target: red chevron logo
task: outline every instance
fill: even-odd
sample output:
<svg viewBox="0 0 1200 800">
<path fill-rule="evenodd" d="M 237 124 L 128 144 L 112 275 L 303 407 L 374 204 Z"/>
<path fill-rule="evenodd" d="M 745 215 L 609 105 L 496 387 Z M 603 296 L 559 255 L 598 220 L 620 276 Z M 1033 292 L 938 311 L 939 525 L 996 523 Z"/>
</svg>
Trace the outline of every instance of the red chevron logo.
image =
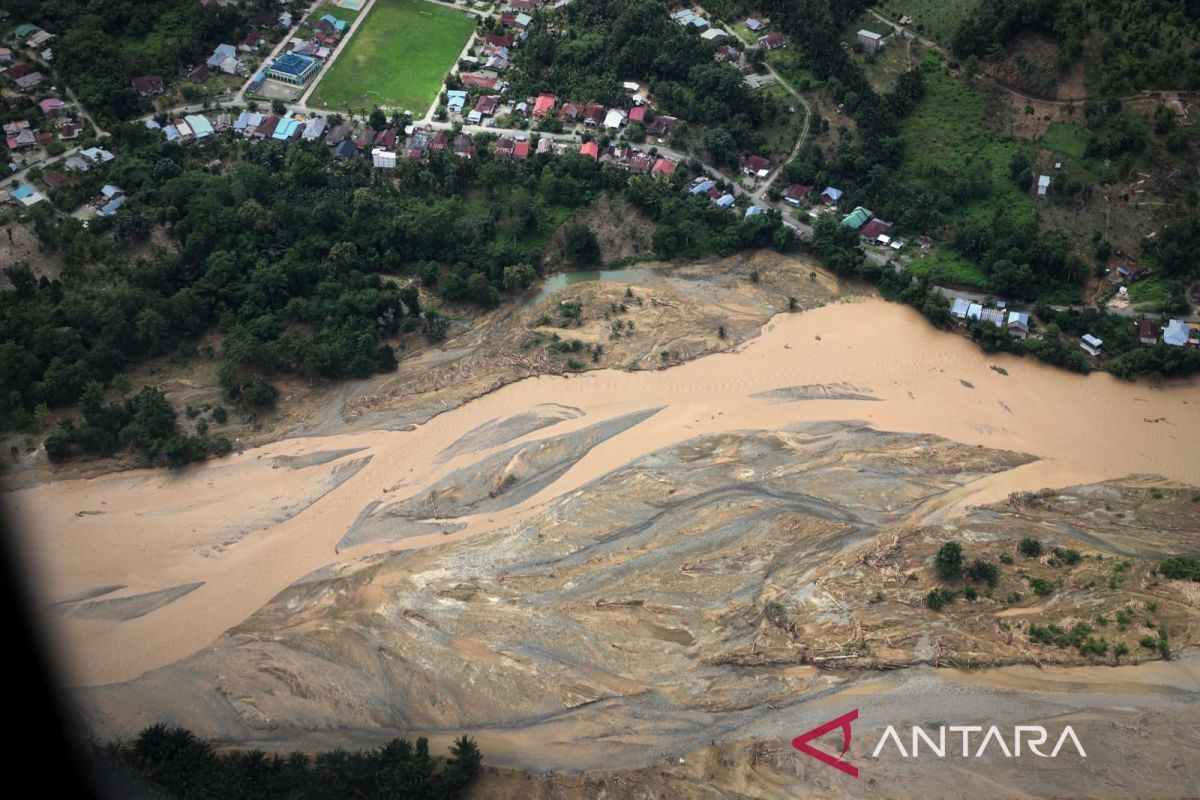
<svg viewBox="0 0 1200 800">
<path fill-rule="evenodd" d="M 858 778 L 858 768 L 840 759 L 847 753 L 850 746 L 852 736 L 851 723 L 858 718 L 858 708 L 847 713 L 806 732 L 792 740 L 792 746 L 799 751 L 839 770 L 853 777 Z M 836 757 L 810 746 L 808 743 L 838 728 L 842 730 L 843 746 L 840 754 Z"/>
</svg>

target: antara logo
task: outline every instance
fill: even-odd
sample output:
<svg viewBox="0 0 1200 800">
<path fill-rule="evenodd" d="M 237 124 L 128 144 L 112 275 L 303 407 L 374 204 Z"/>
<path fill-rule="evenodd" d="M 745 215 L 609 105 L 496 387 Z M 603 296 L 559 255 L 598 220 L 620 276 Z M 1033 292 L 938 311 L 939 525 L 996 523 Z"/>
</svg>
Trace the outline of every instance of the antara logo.
<svg viewBox="0 0 1200 800">
<path fill-rule="evenodd" d="M 881 736 L 872 754 L 873 759 L 879 756 L 890 742 L 902 758 L 917 758 L 923 756 L 922 747 L 933 757 L 946 758 L 948 753 L 952 756 L 980 758 L 992 747 L 992 753 L 1000 752 L 1007 758 L 1021 757 L 1025 751 L 1042 758 L 1055 758 L 1068 742 L 1080 757 L 1087 758 L 1087 753 L 1070 725 L 1064 727 L 1051 751 L 1047 753 L 1041 750 L 1049 738 L 1047 729 L 1038 725 L 1016 725 L 1008 737 L 995 725 L 985 728 L 977 725 L 962 725 L 940 726 L 934 730 L 934 735 L 919 726 L 912 726 L 908 740 L 911 746 L 907 748 L 895 726 L 889 725 Z M 858 719 L 858 708 L 795 737 L 791 744 L 794 748 L 853 777 L 858 778 L 859 769 L 843 760 L 850 747 L 852 736 L 851 723 Z M 838 728 L 842 734 L 842 749 L 837 757 L 812 747 L 809 743 Z M 983 734 L 976 747 L 972 749 L 972 734 Z M 953 746 L 956 740 L 962 745 L 956 752 Z M 947 741 L 947 731 L 951 734 L 949 747 Z"/>
</svg>

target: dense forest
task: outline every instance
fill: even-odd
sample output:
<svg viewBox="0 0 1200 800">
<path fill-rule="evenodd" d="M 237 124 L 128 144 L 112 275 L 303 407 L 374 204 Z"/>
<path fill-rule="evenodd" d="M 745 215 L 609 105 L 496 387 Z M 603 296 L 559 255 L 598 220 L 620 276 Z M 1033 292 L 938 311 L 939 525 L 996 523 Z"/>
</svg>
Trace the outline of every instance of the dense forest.
<svg viewBox="0 0 1200 800">
<path fill-rule="evenodd" d="M 428 162 L 403 161 L 394 172 L 379 172 L 365 158 L 335 165 L 327 148 L 316 142 L 281 143 L 216 138 L 180 146 L 133 122 L 115 129 L 113 163 L 84 175 L 84 184 L 50 193 L 67 208 L 106 182 L 120 185 L 132 200 L 113 218 L 94 220 L 89 228 L 44 208 L 31 209 L 32 227 L 45 247 L 58 252 L 65 265 L 59 280 L 36 279 L 29 266 L 18 263 L 4 268 L 13 288 L 0 294 L 0 409 L 5 427 L 30 429 L 52 409 L 93 398 L 80 423 L 68 422 L 52 437 L 53 457 L 81 451 L 104 455 L 131 443 L 153 459 L 175 463 L 228 447 L 219 440 L 179 440 L 165 419 L 150 428 L 135 425 L 142 396 L 102 404 L 93 385 L 110 388 L 132 364 L 149 357 L 188 352 L 220 359 L 217 375 L 232 404 L 250 414 L 275 402 L 271 375 L 292 374 L 310 379 L 362 377 L 397 366 L 393 350 L 384 340 L 406 332 L 422 332 L 433 341 L 445 336 L 446 324 L 434 309 L 422 309 L 418 287 L 445 301 L 491 307 L 528 287 L 541 270 L 543 246 L 562 219 L 604 193 L 624 193 L 661 227 L 653 242 L 658 255 L 669 258 L 791 243 L 776 212 L 743 219 L 673 187 L 573 153 L 515 161 L 494 158 L 485 146 L 474 160 L 436 153 Z M 222 347 L 196 352 L 197 339 L 214 328 L 222 333 Z M 170 247 L 144 247 L 155 230 L 164 231 Z"/>
<path fill-rule="evenodd" d="M 1200 3 L 1195 0 L 1002 0 L 989 0 L 979 4 L 977 12 L 965 18 L 953 38 L 954 53 L 962 58 L 998 59 L 1013 36 L 1022 31 L 1034 31 L 1053 36 L 1061 45 L 1059 64 L 1064 66 L 1085 53 L 1085 43 L 1095 51 L 1088 63 L 1099 72 L 1099 88 L 1106 94 L 1124 94 L 1143 89 L 1200 90 Z"/>
<path fill-rule="evenodd" d="M 218 753 L 188 730 L 158 724 L 143 730 L 132 742 L 98 746 L 94 758 L 110 771 L 142 785 L 136 795 L 170 798 L 174 800 L 260 800 L 265 797 L 280 800 L 315 800 L 319 798 L 358 798 L 362 800 L 454 800 L 461 797 L 480 769 L 482 756 L 474 741 L 464 736 L 456 740 L 447 759 L 431 757 L 427 740 L 423 736 L 414 742 L 399 738 L 372 752 L 337 750 L 315 754 L 269 755 L 257 750 Z"/>
<path fill-rule="evenodd" d="M 247 20 L 258 11 L 280 10 L 275 0 L 257 0 L 235 4 L 213 3 L 204 5 L 196 0 L 115 0 L 95 3 L 88 0 L 11 0 L 5 4 L 12 20 L 31 22 L 57 35 L 53 45 L 55 68 L 101 125 L 132 117 L 149 109 L 147 103 L 131 90 L 131 79 L 144 74 L 159 74 L 169 79 L 205 61 L 218 43 L 240 40 L 247 33 Z"/>
</svg>

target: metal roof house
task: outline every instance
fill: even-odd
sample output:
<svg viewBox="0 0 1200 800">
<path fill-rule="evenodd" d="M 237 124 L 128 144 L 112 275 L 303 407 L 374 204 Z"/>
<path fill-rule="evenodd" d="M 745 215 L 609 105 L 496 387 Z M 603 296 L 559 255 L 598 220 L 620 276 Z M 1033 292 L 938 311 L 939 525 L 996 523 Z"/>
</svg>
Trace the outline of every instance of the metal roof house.
<svg viewBox="0 0 1200 800">
<path fill-rule="evenodd" d="M 185 119 L 193 134 L 198 140 L 213 135 L 214 131 L 213 127 L 210 121 L 202 115 L 187 115 Z"/>
<path fill-rule="evenodd" d="M 1040 175 L 1037 184 L 1037 192 L 1038 196 L 1045 197 L 1047 194 L 1051 181 L 1050 175 Z"/>
<path fill-rule="evenodd" d="M 864 29 L 857 31 L 857 39 L 859 44 L 868 52 L 873 53 L 877 52 L 882 46 L 885 38 L 880 34 Z"/>
<path fill-rule="evenodd" d="M 951 308 L 951 315 L 959 319 L 965 319 L 967 315 L 970 303 L 964 298 L 955 298 Z"/>
<path fill-rule="evenodd" d="M 1190 329 L 1188 325 L 1181 320 L 1171 319 L 1163 329 L 1163 340 L 1165 344 L 1173 346 L 1187 346 L 1190 335 Z"/>
<path fill-rule="evenodd" d="M 872 216 L 872 212 L 860 206 L 854 209 L 851 213 L 844 217 L 840 224 L 844 227 L 847 227 L 857 231 L 869 222 Z"/>
</svg>

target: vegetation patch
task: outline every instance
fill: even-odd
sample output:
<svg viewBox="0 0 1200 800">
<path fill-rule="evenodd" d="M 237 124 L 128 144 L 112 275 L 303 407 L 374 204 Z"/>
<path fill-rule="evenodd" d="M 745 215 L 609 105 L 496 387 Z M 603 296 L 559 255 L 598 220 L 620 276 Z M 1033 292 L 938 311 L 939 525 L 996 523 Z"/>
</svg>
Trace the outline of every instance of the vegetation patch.
<svg viewBox="0 0 1200 800">
<path fill-rule="evenodd" d="M 466 42 L 475 26 L 463 13 L 419 0 L 376 0 L 365 19 L 320 82 L 309 101 L 314 107 L 362 111 L 377 107 L 407 111 L 422 115 L 436 98 L 445 75 Z"/>
</svg>

